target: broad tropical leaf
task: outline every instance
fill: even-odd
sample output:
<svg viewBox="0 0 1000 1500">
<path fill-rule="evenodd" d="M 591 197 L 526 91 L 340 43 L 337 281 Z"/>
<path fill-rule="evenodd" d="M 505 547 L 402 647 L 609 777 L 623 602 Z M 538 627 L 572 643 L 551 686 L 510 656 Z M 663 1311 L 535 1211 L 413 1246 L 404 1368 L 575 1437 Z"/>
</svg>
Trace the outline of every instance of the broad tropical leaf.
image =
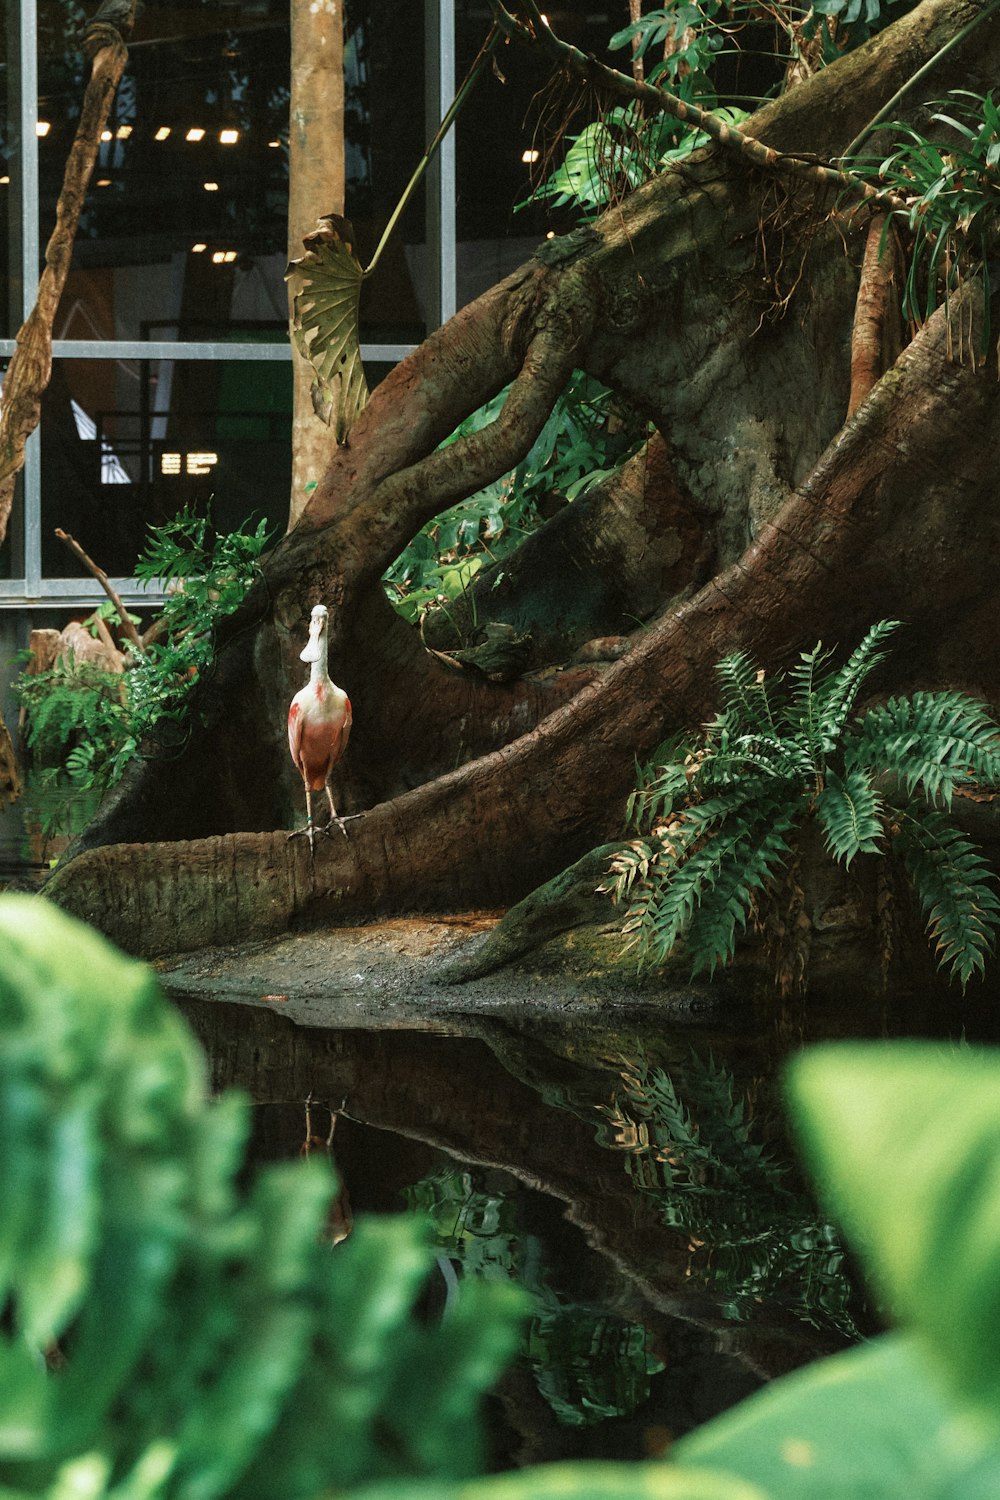
<svg viewBox="0 0 1000 1500">
<path fill-rule="evenodd" d="M 947 1049 L 936 1043 L 903 1042 L 888 1044 L 837 1044 L 812 1049 L 795 1060 L 790 1071 L 789 1091 L 800 1140 L 824 1200 L 853 1243 L 895 1320 L 920 1341 L 926 1360 L 950 1386 L 953 1399 L 1000 1443 L 1000 1134 L 997 1130 L 997 1099 L 1000 1092 L 1000 1056 L 995 1050 Z M 975 1430 L 967 1422 L 963 1435 L 967 1440 Z"/>
<path fill-rule="evenodd" d="M 352 1492 L 344 1500 L 777 1500 L 776 1496 L 735 1475 L 662 1463 L 619 1464 L 602 1461 L 558 1463 L 472 1480 L 455 1486 L 421 1482 L 399 1482 Z"/>
<path fill-rule="evenodd" d="M 834 772 L 828 772 L 825 785 L 815 801 L 816 815 L 825 836 L 827 848 L 834 858 L 848 866 L 856 853 L 882 853 L 879 841 L 885 837 L 883 800 L 862 770 L 852 770 L 842 778 Z"/>
<path fill-rule="evenodd" d="M 821 1361 L 781 1379 L 679 1441 L 671 1453 L 684 1467 L 700 1465 L 735 1474 L 760 1485 L 773 1500 L 955 1500 L 988 1500 L 1000 1491 L 1000 1446 L 974 1431 L 956 1431 L 956 1413 L 921 1348 L 911 1339 L 893 1333 Z M 873 1141 L 866 1149 L 876 1157 L 881 1148 Z"/>
<path fill-rule="evenodd" d="M 353 229 L 348 221 L 334 214 L 319 219 L 316 229 L 303 240 L 307 254 L 290 263 L 285 274 L 293 293 L 292 333 L 297 349 L 312 366 L 317 378 L 313 387 L 313 408 L 326 424 L 333 427 L 339 444 L 343 442 L 355 418 L 367 403 L 368 393 L 359 347 L 359 307 L 363 270 L 353 251 Z"/>
</svg>

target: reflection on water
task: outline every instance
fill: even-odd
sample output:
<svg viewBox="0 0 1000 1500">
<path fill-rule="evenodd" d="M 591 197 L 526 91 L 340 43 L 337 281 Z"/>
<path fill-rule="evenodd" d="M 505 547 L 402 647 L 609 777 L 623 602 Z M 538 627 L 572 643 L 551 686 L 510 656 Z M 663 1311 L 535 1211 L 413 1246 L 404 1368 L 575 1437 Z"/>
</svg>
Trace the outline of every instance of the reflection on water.
<svg viewBox="0 0 1000 1500">
<path fill-rule="evenodd" d="M 344 1181 L 347 1216 L 370 1212 L 421 1212 L 431 1222 L 439 1261 L 426 1292 L 428 1316 L 445 1316 L 457 1282 L 468 1276 L 512 1278 L 531 1295 L 521 1357 L 499 1385 L 491 1412 L 497 1466 L 578 1456 L 644 1457 L 748 1394 L 766 1379 L 844 1344 L 867 1320 L 833 1232 L 815 1209 L 792 1165 L 772 1084 L 774 1060 L 762 1057 L 758 1039 L 688 1026 L 667 1037 L 661 1023 L 616 1032 L 601 1020 L 527 1024 L 478 1016 L 447 1034 L 393 1024 L 369 1029 L 333 1030 L 294 1025 L 271 1007 L 180 1001 L 208 1048 L 215 1085 L 241 1084 L 254 1100 L 256 1158 L 292 1157 L 310 1135 L 313 1150 L 329 1147 Z"/>
<path fill-rule="evenodd" d="M 688 1235 L 691 1279 L 718 1294 L 720 1314 L 731 1319 L 753 1318 L 761 1307 L 780 1305 L 816 1328 L 833 1327 L 854 1338 L 859 1334 L 851 1308 L 854 1292 L 835 1230 L 816 1214 L 814 1203 L 804 1192 L 788 1185 L 789 1169 L 752 1136 L 747 1100 L 739 1095 L 732 1072 L 693 1052 L 683 1068 L 683 1098 L 676 1079 L 641 1056 L 624 1061 L 612 1103 L 599 1109 L 607 1121 L 597 1138 L 611 1149 L 625 1152 L 627 1174 L 637 1192 L 650 1194 L 666 1224 Z"/>
<path fill-rule="evenodd" d="M 444 1266 L 467 1275 L 515 1280 L 530 1294 L 531 1308 L 523 1336 L 521 1361 L 532 1373 L 538 1390 L 560 1422 L 573 1427 L 613 1418 L 631 1417 L 650 1396 L 650 1376 L 665 1369 L 664 1361 L 653 1352 L 649 1330 L 616 1315 L 600 1303 L 578 1300 L 564 1289 L 543 1238 L 519 1227 L 515 1193 L 477 1189 L 471 1173 L 453 1168 L 431 1173 L 405 1192 L 408 1207 L 429 1217 Z"/>
</svg>

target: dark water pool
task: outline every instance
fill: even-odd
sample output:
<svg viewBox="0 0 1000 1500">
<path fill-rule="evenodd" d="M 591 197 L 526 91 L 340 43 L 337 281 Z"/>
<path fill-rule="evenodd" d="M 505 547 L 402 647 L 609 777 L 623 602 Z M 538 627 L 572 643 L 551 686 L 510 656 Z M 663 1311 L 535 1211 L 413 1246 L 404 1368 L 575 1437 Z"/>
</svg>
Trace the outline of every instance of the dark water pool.
<svg viewBox="0 0 1000 1500">
<path fill-rule="evenodd" d="M 532 1308 L 517 1361 L 490 1403 L 497 1466 L 574 1456 L 643 1458 L 756 1389 L 768 1378 L 845 1344 L 872 1325 L 840 1245 L 800 1181 L 785 1139 L 773 1058 L 762 1055 L 758 1037 L 689 1024 L 667 1042 L 657 1025 L 617 1030 L 602 1024 L 472 1019 L 453 1035 L 399 1025 L 343 1030 L 299 1028 L 265 1008 L 181 1002 L 209 1050 L 216 1086 L 240 1084 L 254 1099 L 254 1157 L 265 1161 L 328 1148 L 345 1183 L 336 1230 L 345 1233 L 355 1213 L 422 1212 L 433 1223 L 438 1262 L 427 1296 L 442 1311 L 463 1276 L 510 1277 L 528 1289 Z"/>
</svg>

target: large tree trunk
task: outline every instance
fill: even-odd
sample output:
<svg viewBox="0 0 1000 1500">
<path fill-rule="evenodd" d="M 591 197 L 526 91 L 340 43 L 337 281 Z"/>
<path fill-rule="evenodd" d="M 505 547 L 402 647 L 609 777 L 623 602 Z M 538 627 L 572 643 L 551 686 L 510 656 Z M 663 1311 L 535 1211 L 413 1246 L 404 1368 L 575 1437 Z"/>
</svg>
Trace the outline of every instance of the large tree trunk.
<svg viewBox="0 0 1000 1500">
<path fill-rule="evenodd" d="M 266 561 L 264 581 L 229 627 L 188 743 L 156 754 L 130 775 L 52 886 L 53 895 L 145 952 L 361 913 L 511 901 L 617 830 L 634 762 L 671 728 L 698 722 L 711 707 L 713 661 L 740 644 L 771 662 L 819 637 L 852 640 L 874 619 L 894 614 L 913 624 L 898 664 L 996 696 L 995 531 L 985 520 L 993 494 L 1000 391 L 994 374 L 954 360 L 943 316 L 935 316 L 843 426 L 851 391 L 851 342 L 865 222 L 849 255 L 829 197 L 711 150 L 646 185 L 592 226 L 546 245 L 527 266 L 458 314 L 377 388 L 295 528 Z M 387 606 L 378 579 L 427 518 L 510 469 L 528 450 L 574 366 L 604 379 L 654 422 L 659 436 L 601 492 L 553 520 L 512 563 L 500 614 L 532 634 L 530 665 L 543 669 L 593 636 L 630 635 L 614 659 L 500 683 L 444 665 Z M 922 63 L 981 9 L 976 0 L 927 0 L 887 32 L 753 117 L 753 133 L 777 149 L 833 158 Z M 285 707 L 302 674 L 296 657 L 315 601 L 331 607 L 333 674 L 355 702 L 355 728 L 338 805 L 369 812 L 315 854 L 269 830 L 290 826 L 300 793 L 282 744 Z M 1000 76 L 1000 27 L 993 25 L 939 63 L 924 88 L 931 98 L 958 84 L 986 92 Z M 439 450 L 456 423 L 511 380 L 511 394 L 494 426 Z M 980 318 L 976 287 L 966 304 Z"/>
</svg>

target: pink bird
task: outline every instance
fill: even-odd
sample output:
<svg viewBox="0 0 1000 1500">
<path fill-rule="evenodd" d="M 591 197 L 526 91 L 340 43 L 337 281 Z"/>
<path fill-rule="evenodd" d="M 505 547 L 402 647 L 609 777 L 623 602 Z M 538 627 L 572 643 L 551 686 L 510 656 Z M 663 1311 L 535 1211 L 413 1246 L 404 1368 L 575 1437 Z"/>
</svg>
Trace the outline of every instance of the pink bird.
<svg viewBox="0 0 1000 1500">
<path fill-rule="evenodd" d="M 328 834 L 335 822 L 346 838 L 345 819 L 337 814 L 329 784 L 331 772 L 346 750 L 352 722 L 351 704 L 347 695 L 328 676 L 328 609 L 321 604 L 312 609 L 308 641 L 299 658 L 310 665 L 310 681 L 292 700 L 288 716 L 288 737 L 291 756 L 303 779 L 307 812 L 307 826 L 288 836 L 306 833 L 313 853 L 315 830 L 311 805 L 313 792 L 325 791 L 330 809 L 330 820 L 320 831 Z"/>
</svg>

